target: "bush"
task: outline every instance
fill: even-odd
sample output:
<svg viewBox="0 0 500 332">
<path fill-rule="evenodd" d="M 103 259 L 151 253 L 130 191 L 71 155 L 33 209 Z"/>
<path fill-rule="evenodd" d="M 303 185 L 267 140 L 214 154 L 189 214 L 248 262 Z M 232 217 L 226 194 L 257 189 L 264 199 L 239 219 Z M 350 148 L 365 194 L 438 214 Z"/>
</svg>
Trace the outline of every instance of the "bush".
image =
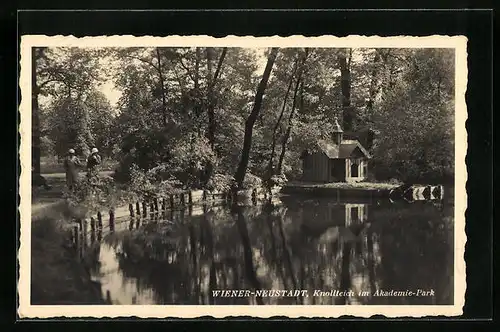
<svg viewBox="0 0 500 332">
<path fill-rule="evenodd" d="M 89 211 L 97 211 L 103 209 L 107 209 L 111 207 L 119 205 L 128 201 L 132 198 L 131 193 L 123 190 L 117 186 L 112 178 L 108 177 L 101 178 L 97 178 L 95 182 L 91 182 L 86 179 L 78 183 L 73 191 L 66 190 L 63 192 L 63 196 L 69 204 L 70 208 L 84 208 Z"/>
<path fill-rule="evenodd" d="M 247 173 L 245 176 L 243 183 L 243 188 L 240 189 L 250 189 L 258 187 L 261 187 L 263 182 L 261 178 L 251 173 Z"/>
<path fill-rule="evenodd" d="M 235 187 L 236 183 L 234 177 L 230 175 L 220 174 L 218 173 L 213 175 L 210 179 L 207 184 L 206 189 L 213 191 L 226 192 L 230 190 Z"/>
<path fill-rule="evenodd" d="M 131 180 L 128 188 L 133 193 L 141 197 L 145 197 L 164 196 L 180 190 L 182 185 L 180 181 L 173 177 L 163 179 L 162 172 L 165 168 L 163 166 L 159 166 L 147 171 L 140 170 L 136 165 L 133 165 L 130 172 L 131 176 Z"/>
<path fill-rule="evenodd" d="M 286 176 L 284 174 L 280 174 L 278 175 L 273 175 L 270 180 L 273 187 L 274 186 L 283 186 L 288 181 Z"/>
</svg>

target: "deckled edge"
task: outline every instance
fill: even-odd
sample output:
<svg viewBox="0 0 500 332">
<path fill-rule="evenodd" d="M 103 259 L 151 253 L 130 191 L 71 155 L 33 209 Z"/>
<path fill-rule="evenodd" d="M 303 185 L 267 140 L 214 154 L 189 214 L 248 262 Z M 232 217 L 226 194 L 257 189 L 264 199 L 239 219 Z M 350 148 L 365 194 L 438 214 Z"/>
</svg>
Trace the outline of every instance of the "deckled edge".
<svg viewBox="0 0 500 332">
<path fill-rule="evenodd" d="M 279 316 L 294 318 L 319 317 L 324 318 L 337 318 L 343 316 L 366 318 L 374 315 L 390 317 L 416 317 L 457 316 L 462 314 L 466 288 L 465 253 L 466 236 L 465 231 L 466 192 L 465 183 L 467 176 L 465 164 L 465 153 L 467 146 L 467 134 L 465 126 L 467 110 L 465 100 L 467 81 L 467 38 L 463 36 L 435 35 L 422 37 L 406 36 L 394 36 L 388 37 L 355 35 L 344 37 L 325 36 L 309 37 L 297 35 L 284 37 L 275 35 L 266 37 L 241 36 L 229 35 L 224 37 L 196 36 L 173 36 L 163 37 L 122 35 L 91 37 L 81 37 L 57 35 L 53 36 L 30 35 L 21 37 L 20 79 L 19 84 L 21 90 L 20 117 L 19 131 L 21 135 L 20 150 L 21 168 L 19 193 L 20 197 L 19 209 L 21 221 L 19 260 L 19 302 L 18 313 L 21 318 L 77 317 L 110 318 L 126 317 L 155 318 L 196 318 L 209 316 L 219 318 L 250 316 L 258 318 L 269 318 Z M 31 171 L 26 171 L 31 166 L 31 113 L 30 109 L 31 91 L 31 47 L 42 46 L 63 47 L 93 47 L 198 46 L 267 47 L 271 46 L 284 47 L 297 47 L 297 45 L 312 47 L 339 47 L 456 48 L 455 87 L 455 246 L 454 305 L 450 306 L 265 306 L 261 307 L 247 306 L 76 306 L 34 306 L 30 305 L 31 196 Z M 457 169 L 464 172 L 458 174 Z"/>
</svg>

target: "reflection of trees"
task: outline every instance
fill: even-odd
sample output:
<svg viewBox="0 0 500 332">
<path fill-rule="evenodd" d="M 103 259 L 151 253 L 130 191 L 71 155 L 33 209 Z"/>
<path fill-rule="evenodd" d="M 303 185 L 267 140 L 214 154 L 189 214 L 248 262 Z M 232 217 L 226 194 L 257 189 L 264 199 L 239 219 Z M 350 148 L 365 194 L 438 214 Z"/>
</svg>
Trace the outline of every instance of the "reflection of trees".
<svg viewBox="0 0 500 332">
<path fill-rule="evenodd" d="M 231 210 L 224 208 L 210 210 L 200 216 L 192 216 L 174 226 L 161 223 L 146 224 L 131 232 L 121 240 L 120 268 L 126 276 L 136 279 L 139 286 L 153 288 L 157 294 L 159 303 L 202 304 L 248 304 L 250 299 L 233 297 L 212 297 L 212 290 L 251 289 L 308 289 L 311 295 L 313 290 L 351 289 L 355 291 L 396 290 L 433 288 L 436 292 L 436 303 L 447 303 L 453 298 L 451 293 L 443 294 L 452 279 L 453 244 L 452 231 L 446 218 L 453 211 L 447 210 L 440 211 L 431 206 L 381 206 L 370 210 L 370 225 L 352 224 L 348 227 L 335 226 L 320 234 L 304 232 L 301 224 L 308 221 L 302 217 L 310 215 L 308 204 L 292 205 L 286 207 L 267 205 L 262 208 L 253 206 L 236 206 Z M 310 296 L 309 298 L 268 298 L 256 299 L 258 303 L 271 304 L 315 303 L 319 304 L 350 303 L 354 300 L 362 304 L 431 303 L 431 298 L 395 298 L 362 296 L 355 299 Z M 313 203 L 316 211 L 323 205 Z"/>
<path fill-rule="evenodd" d="M 453 285 L 453 222 L 452 217 L 454 209 L 450 206 L 445 207 L 442 211 L 429 204 L 415 202 L 411 205 L 397 206 L 377 210 L 374 217 L 381 222 L 374 225 L 374 232 L 378 233 L 380 238 L 380 250 L 381 262 L 377 270 L 381 288 L 388 289 L 435 290 L 435 298 L 429 297 L 411 297 L 391 299 L 391 304 L 398 300 L 400 304 L 450 304 L 453 300 L 452 287 L 448 289 L 448 285 Z M 383 301 L 388 299 L 381 298 L 378 300 Z"/>
<path fill-rule="evenodd" d="M 243 248 L 243 255 L 246 275 L 247 279 L 250 283 L 252 289 L 257 290 L 261 289 L 261 283 L 257 278 L 253 261 L 252 248 L 248 232 L 247 224 L 247 220 L 246 220 L 242 210 L 244 208 L 241 206 L 233 206 L 237 214 L 236 222 L 240 235 Z M 257 304 L 263 304 L 262 297 L 256 297 Z"/>
</svg>

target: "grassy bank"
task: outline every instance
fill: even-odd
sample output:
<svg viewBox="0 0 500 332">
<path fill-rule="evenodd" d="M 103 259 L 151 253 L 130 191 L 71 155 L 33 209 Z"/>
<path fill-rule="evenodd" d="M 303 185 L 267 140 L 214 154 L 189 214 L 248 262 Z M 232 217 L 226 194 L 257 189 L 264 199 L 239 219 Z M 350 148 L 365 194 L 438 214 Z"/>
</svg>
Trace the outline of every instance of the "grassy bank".
<svg viewBox="0 0 500 332">
<path fill-rule="evenodd" d="M 399 186 L 399 184 L 388 183 L 368 182 L 354 182 L 352 183 L 342 182 L 326 183 L 304 182 L 290 182 L 285 185 L 286 187 L 301 188 L 311 188 L 334 189 L 349 189 L 372 190 L 390 190 L 395 188 Z"/>
<path fill-rule="evenodd" d="M 31 304 L 37 305 L 88 304 L 104 304 L 99 285 L 91 281 L 89 273 L 82 263 L 76 259 L 76 254 L 67 241 L 63 227 L 53 218 L 45 216 L 32 221 L 31 258 Z"/>
</svg>

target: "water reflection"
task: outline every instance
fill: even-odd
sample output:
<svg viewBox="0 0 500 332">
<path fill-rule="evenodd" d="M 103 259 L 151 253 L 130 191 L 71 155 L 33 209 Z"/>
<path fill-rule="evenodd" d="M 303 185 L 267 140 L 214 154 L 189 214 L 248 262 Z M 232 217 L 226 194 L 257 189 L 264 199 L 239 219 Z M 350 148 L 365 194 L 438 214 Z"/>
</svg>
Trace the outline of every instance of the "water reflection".
<svg viewBox="0 0 500 332">
<path fill-rule="evenodd" d="M 102 243 L 90 245 L 94 279 L 101 283 L 103 296 L 112 304 L 215 304 L 219 305 L 260 304 L 451 304 L 453 299 L 453 206 L 446 203 L 437 206 L 426 202 L 402 203 L 342 203 L 325 199 L 309 199 L 302 197 L 282 197 L 282 201 L 260 205 L 204 207 L 194 208 L 190 211 L 175 211 L 145 219 L 142 215 L 124 223 L 123 228 L 116 224 L 117 232 L 105 237 Z M 434 296 L 374 296 L 381 291 L 419 291 L 434 291 Z M 214 295 L 214 290 L 248 290 L 250 296 L 223 297 Z M 270 297 L 262 294 L 262 290 L 308 290 L 307 295 L 302 292 Z"/>
</svg>

